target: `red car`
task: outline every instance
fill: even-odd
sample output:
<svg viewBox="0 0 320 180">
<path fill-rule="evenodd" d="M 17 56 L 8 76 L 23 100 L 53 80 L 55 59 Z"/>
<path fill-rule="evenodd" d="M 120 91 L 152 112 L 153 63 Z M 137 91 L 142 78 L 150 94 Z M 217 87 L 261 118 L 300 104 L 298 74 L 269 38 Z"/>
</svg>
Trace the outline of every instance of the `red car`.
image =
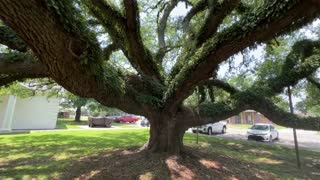
<svg viewBox="0 0 320 180">
<path fill-rule="evenodd" d="M 116 119 L 115 122 L 121 123 L 119 122 L 126 123 L 133 123 L 138 121 L 139 119 L 139 117 L 131 115 L 125 115 L 127 116 L 122 116 Z"/>
</svg>

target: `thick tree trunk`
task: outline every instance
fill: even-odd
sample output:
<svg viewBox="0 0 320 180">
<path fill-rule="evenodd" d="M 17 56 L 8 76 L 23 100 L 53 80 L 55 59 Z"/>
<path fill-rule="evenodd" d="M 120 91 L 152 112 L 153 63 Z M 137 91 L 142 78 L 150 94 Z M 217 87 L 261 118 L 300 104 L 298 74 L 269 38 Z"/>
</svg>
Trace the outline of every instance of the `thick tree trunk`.
<svg viewBox="0 0 320 180">
<path fill-rule="evenodd" d="M 183 138 L 185 131 L 184 127 L 179 127 L 174 119 L 160 119 L 162 120 L 155 121 L 151 121 L 150 131 L 150 135 L 149 140 L 147 146 L 148 150 L 149 150 L 153 152 L 166 152 L 172 154 L 180 154 L 183 150 Z"/>
<path fill-rule="evenodd" d="M 80 122 L 81 112 L 81 106 L 79 107 L 77 107 L 74 121 L 76 122 Z"/>
</svg>

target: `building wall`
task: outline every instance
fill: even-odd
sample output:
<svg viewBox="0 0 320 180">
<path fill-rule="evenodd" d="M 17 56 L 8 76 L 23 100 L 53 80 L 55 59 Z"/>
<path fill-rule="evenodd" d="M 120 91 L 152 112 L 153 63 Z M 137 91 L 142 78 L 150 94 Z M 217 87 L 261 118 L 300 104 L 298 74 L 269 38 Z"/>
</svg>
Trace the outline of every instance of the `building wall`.
<svg viewBox="0 0 320 180">
<path fill-rule="evenodd" d="M 12 123 L 12 129 L 54 129 L 56 124 L 57 116 L 59 109 L 59 100 L 55 98 L 48 99 L 47 97 L 43 96 L 33 96 L 35 97 L 27 98 L 18 98 L 16 104 L 15 110 Z"/>
<path fill-rule="evenodd" d="M 252 124 L 261 123 L 265 123 L 274 124 L 271 121 L 261 114 L 250 110 L 251 111 L 246 111 L 242 112 L 237 116 L 230 117 L 228 120 L 229 123 L 232 124 Z"/>
<path fill-rule="evenodd" d="M 1 96 L 0 99 L 0 130 L 4 128 L 3 126 L 4 126 L 5 117 L 5 113 L 7 106 L 9 96 Z"/>
</svg>

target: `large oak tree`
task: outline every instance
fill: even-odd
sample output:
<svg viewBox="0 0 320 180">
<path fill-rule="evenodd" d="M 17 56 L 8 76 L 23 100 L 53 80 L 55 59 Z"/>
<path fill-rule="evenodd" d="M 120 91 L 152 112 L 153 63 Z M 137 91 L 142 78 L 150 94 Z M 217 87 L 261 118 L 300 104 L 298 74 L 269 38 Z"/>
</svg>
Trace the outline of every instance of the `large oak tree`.
<svg viewBox="0 0 320 180">
<path fill-rule="evenodd" d="M 133 0 L 126 0 L 113 2 L 104 0 L 0 0 L 0 17 L 4 24 L 0 28 L 0 43 L 11 49 L 0 55 L 0 86 L 19 80 L 30 78 L 49 78 L 55 81 L 69 91 L 81 97 L 93 98 L 105 106 L 114 107 L 133 114 L 143 115 L 149 119 L 151 124 L 149 140 L 145 147 L 152 151 L 166 151 L 172 153 L 180 153 L 183 149 L 183 135 L 187 128 L 225 119 L 247 109 L 253 109 L 260 112 L 277 124 L 311 130 L 320 128 L 320 118 L 306 117 L 302 118 L 289 114 L 272 103 L 271 98 L 282 92 L 284 88 L 293 85 L 316 71 L 320 64 L 319 43 L 315 41 L 302 41 L 288 56 L 281 72 L 271 78 L 259 79 L 249 88 L 240 90 L 217 78 L 216 73 L 221 64 L 237 53 L 245 49 L 300 28 L 316 19 L 320 12 L 320 4 L 318 0 L 279 0 L 257 1 L 235 0 L 200 0 L 196 1 L 180 0 L 161 0 L 149 2 Z M 204 88 L 219 88 L 229 94 L 226 100 L 201 103 L 197 108 L 185 106 L 184 101 L 197 89 L 202 93 Z M 111 56 L 116 52 L 121 52 L 135 71 L 127 71 L 111 62 Z M 184 17 L 175 18 L 172 12 L 179 3 L 184 3 L 188 9 Z M 146 28 L 146 18 L 154 11 L 158 12 L 150 29 Z"/>
</svg>

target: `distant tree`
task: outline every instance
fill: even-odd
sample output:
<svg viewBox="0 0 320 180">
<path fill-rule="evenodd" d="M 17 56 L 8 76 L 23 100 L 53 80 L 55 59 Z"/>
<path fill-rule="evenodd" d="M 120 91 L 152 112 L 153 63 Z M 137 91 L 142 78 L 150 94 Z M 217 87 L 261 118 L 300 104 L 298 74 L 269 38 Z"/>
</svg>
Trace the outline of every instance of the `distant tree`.
<svg viewBox="0 0 320 180">
<path fill-rule="evenodd" d="M 304 93 L 304 97 L 301 98 L 301 101 L 298 102 L 296 106 L 297 109 L 303 113 L 308 114 L 310 114 L 314 116 L 320 116 L 320 83 L 319 78 L 316 77 L 317 73 L 315 73 L 306 78 L 306 82 L 303 84 L 303 88 L 305 89 Z"/>
<path fill-rule="evenodd" d="M 308 40 L 297 42 L 274 75 L 267 78 L 258 78 L 239 89 L 229 84 L 228 80 L 219 79 L 216 74 L 220 66 L 239 52 L 247 50 L 274 38 L 294 31 L 315 20 L 320 14 L 320 4 L 318 0 L 277 0 L 263 1 L 235 0 L 201 0 L 197 1 L 175 0 L 140 1 L 136 0 L 111 1 L 99 0 L 30 0 L 26 1 L 16 0 L 0 0 L 0 17 L 5 25 L 0 27 L 0 43 L 11 49 L 0 55 L 0 86 L 19 80 L 49 77 L 69 91 L 79 96 L 94 99 L 105 106 L 117 108 L 129 113 L 145 116 L 150 122 L 150 137 L 146 146 L 148 150 L 161 152 L 180 153 L 183 149 L 183 138 L 186 128 L 223 120 L 249 108 L 260 112 L 277 124 L 292 127 L 297 126 L 303 129 L 319 129 L 320 118 L 307 117 L 303 118 L 292 115 L 278 107 L 272 102 L 272 98 L 282 92 L 286 87 L 294 85 L 316 71 L 319 66 L 319 41 Z M 171 12 L 180 4 L 185 4 L 187 13 L 178 16 Z M 197 93 L 199 98 L 197 107 L 188 105 L 185 100 Z M 218 98 L 214 98 L 216 88 L 225 93 Z M 212 98 L 204 97 L 208 95 Z"/>
<path fill-rule="evenodd" d="M 30 97 L 34 95 L 35 95 L 35 91 L 31 90 L 31 89 L 21 85 L 22 84 L 16 83 L 14 83 L 9 86 L 5 87 L 0 87 L 0 96 L 5 95 L 13 95 L 24 98 Z"/>
<path fill-rule="evenodd" d="M 118 115 L 123 113 L 122 111 L 115 108 L 112 108 L 104 106 L 94 100 L 90 100 L 90 101 L 87 105 L 87 107 L 89 110 L 91 114 L 91 115 L 96 116 L 103 115 L 101 114 L 106 115 Z"/>
<path fill-rule="evenodd" d="M 83 98 L 75 95 L 69 92 L 65 92 L 63 96 L 64 101 L 60 104 L 65 107 L 72 107 L 76 109 L 75 113 L 75 117 L 74 121 L 76 122 L 80 122 L 81 120 L 81 108 L 87 104 L 88 100 L 87 98 Z"/>
</svg>

